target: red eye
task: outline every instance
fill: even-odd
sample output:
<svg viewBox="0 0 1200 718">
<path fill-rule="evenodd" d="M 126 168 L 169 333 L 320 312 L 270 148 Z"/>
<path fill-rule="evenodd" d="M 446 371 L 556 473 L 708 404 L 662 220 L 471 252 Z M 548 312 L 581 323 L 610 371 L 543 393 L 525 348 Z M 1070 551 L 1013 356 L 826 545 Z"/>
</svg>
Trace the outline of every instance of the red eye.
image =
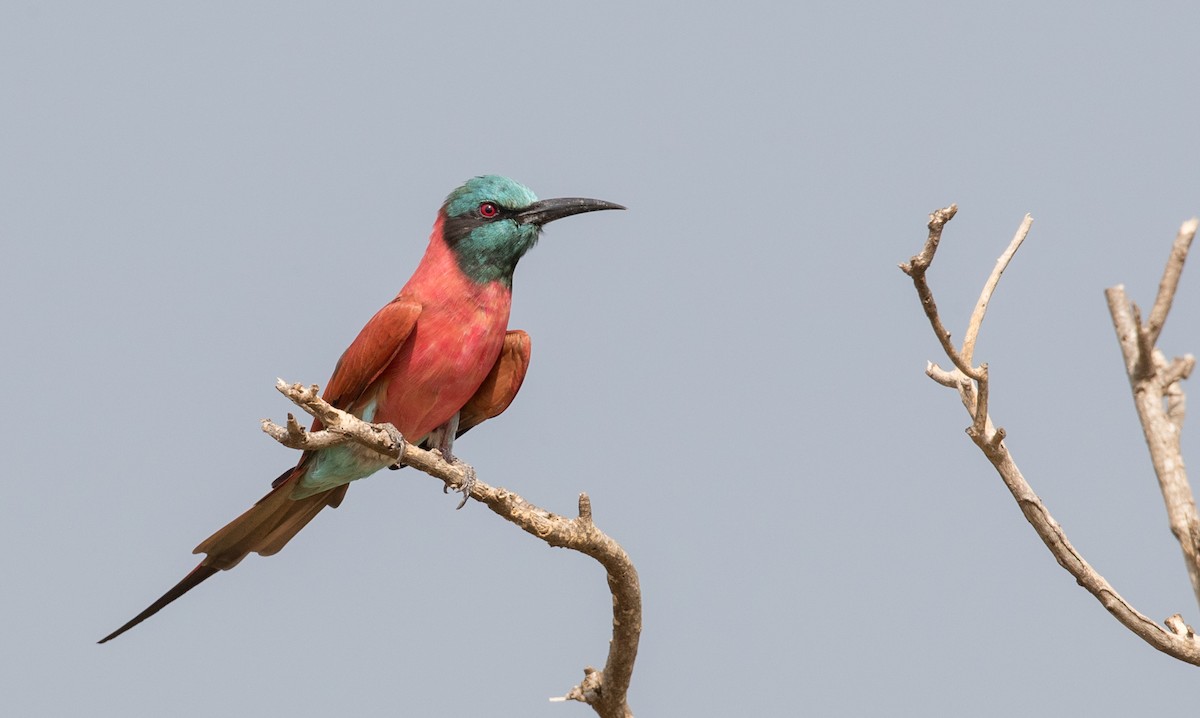
<svg viewBox="0 0 1200 718">
<path fill-rule="evenodd" d="M 480 215 L 484 218 L 495 218 L 499 213 L 499 209 L 496 204 L 489 202 L 484 202 L 480 204 L 479 209 Z"/>
</svg>

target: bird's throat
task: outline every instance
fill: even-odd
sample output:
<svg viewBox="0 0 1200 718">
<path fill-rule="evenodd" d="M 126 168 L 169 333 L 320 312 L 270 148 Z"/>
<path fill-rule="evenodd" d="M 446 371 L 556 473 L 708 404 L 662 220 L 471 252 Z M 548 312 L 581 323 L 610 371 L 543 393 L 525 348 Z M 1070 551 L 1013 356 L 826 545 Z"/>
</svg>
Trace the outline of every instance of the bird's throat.
<svg viewBox="0 0 1200 718">
<path fill-rule="evenodd" d="M 463 274 L 477 284 L 499 282 L 511 289 L 513 273 L 520 258 L 536 244 L 540 229 L 533 225 L 523 225 L 511 220 L 495 222 L 483 222 L 471 216 L 444 219 L 442 223 L 442 237 Z"/>
</svg>

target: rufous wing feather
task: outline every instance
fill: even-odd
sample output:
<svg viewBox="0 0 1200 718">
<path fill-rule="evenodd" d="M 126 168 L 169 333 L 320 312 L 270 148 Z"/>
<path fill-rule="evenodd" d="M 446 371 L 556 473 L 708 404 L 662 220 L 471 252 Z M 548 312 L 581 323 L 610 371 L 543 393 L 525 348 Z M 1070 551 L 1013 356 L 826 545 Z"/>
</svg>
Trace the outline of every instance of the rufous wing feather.
<svg viewBox="0 0 1200 718">
<path fill-rule="evenodd" d="M 331 377 L 324 390 L 323 398 L 335 407 L 347 411 L 352 411 L 356 402 L 392 361 L 414 329 L 421 311 L 420 303 L 400 295 L 381 309 L 370 319 L 340 358 Z M 320 429 L 320 421 L 315 421 L 313 430 Z"/>
<path fill-rule="evenodd" d="M 459 413 L 458 437 L 473 427 L 504 412 L 512 402 L 521 387 L 529 364 L 531 345 L 529 335 L 521 330 L 509 330 L 506 335 L 502 349 L 492 369 L 480 387 Z"/>
</svg>

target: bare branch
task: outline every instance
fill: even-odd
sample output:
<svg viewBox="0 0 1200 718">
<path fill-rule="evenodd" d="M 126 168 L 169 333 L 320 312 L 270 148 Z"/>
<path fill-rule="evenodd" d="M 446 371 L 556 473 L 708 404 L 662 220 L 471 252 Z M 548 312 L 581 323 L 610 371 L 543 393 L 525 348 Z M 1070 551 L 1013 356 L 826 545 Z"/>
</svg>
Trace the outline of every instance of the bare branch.
<svg viewBox="0 0 1200 718">
<path fill-rule="evenodd" d="M 1106 298 L 1126 368 L 1136 409 L 1163 497 L 1171 530 L 1180 545 L 1195 597 L 1200 603 L 1200 519 L 1184 466 L 1180 438 L 1186 407 L 1186 397 L 1180 382 L 1192 372 L 1196 360 L 1190 355 L 1168 363 L 1156 344 L 1174 297 L 1190 244 L 1197 230 L 1197 219 L 1183 223 L 1172 247 L 1149 321 L 1143 325 L 1138 307 L 1127 299 L 1123 286 L 1118 285 L 1105 290 Z"/>
<path fill-rule="evenodd" d="M 1171 307 L 1186 258 L 1191 244 L 1200 226 L 1200 218 L 1192 218 L 1181 225 L 1173 244 L 1170 256 L 1166 264 L 1155 301 L 1146 327 L 1150 346 L 1156 344 Z"/>
<path fill-rule="evenodd" d="M 1105 294 L 1109 310 L 1117 333 L 1117 337 L 1125 362 L 1127 374 L 1132 375 L 1136 372 L 1140 353 L 1139 342 L 1138 323 L 1133 314 L 1133 306 L 1127 299 L 1123 285 L 1118 284 L 1105 290 Z"/>
<path fill-rule="evenodd" d="M 1193 636 L 1181 636 L 1173 631 L 1169 632 L 1160 627 L 1151 619 L 1133 608 L 1106 579 L 1093 569 L 1069 541 L 1060 526 L 1021 474 L 1006 448 L 1002 446 L 993 447 L 980 444 L 980 447 L 991 462 L 1016 500 L 1026 518 L 1060 564 L 1122 624 L 1155 648 L 1182 661 L 1200 666 L 1200 642 Z"/>
<path fill-rule="evenodd" d="M 991 297 L 1002 274 L 1023 242 L 1030 230 L 1033 220 L 1032 216 L 1027 213 L 1008 247 L 997 260 L 995 267 L 986 282 L 969 321 L 964 337 L 962 353 L 964 361 L 968 364 L 972 363 L 977 336 L 979 331 Z"/>
<path fill-rule="evenodd" d="M 957 205 L 953 204 L 947 207 L 931 213 L 928 226 L 929 232 L 926 243 L 920 253 L 912 257 L 909 262 L 898 266 L 913 279 L 919 298 L 934 332 L 942 346 L 944 351 L 960 372 L 975 380 L 979 380 L 979 371 L 971 367 L 951 342 L 951 335 L 942 322 L 926 278 L 926 272 L 931 264 L 941 239 L 945 224 L 951 220 L 957 212 Z"/>
<path fill-rule="evenodd" d="M 958 209 L 956 204 L 952 204 L 947 207 L 935 211 L 930 214 L 928 226 L 929 232 L 926 243 L 919 254 L 911 258 L 909 263 L 900 264 L 900 268 L 911 277 L 915 272 L 923 274 L 931 264 L 939 244 L 944 227 L 956 214 Z"/>
<path fill-rule="evenodd" d="M 601 718 L 633 718 L 626 698 L 637 653 L 642 625 L 640 584 L 635 567 L 622 547 L 594 525 L 590 500 L 585 493 L 580 495 L 577 518 L 569 519 L 537 507 L 513 492 L 476 480 L 470 488 L 470 497 L 487 505 L 490 510 L 552 546 L 568 548 L 591 556 L 605 567 L 613 600 L 613 636 L 603 672 L 588 667 L 583 683 L 566 696 L 589 704 Z M 461 463 L 449 463 L 436 451 L 427 451 L 406 441 L 390 424 L 371 424 L 331 406 L 321 398 L 317 385 L 307 387 L 278 380 L 276 388 L 308 413 L 320 420 L 326 429 L 307 433 L 289 416 L 288 427 L 282 427 L 264 418 L 263 430 L 285 446 L 306 450 L 326 447 L 351 441 L 441 480 L 450 488 L 461 487 L 472 470 Z"/>
<path fill-rule="evenodd" d="M 986 365 L 972 368 L 969 354 L 959 352 L 954 346 L 938 312 L 926 275 L 940 241 L 946 223 L 952 219 L 957 211 L 957 205 L 953 204 L 948 207 L 931 213 L 928 226 L 929 234 L 922 252 L 911 259 L 909 263 L 899 265 L 901 270 L 911 277 L 928 319 L 945 352 L 961 375 L 975 381 L 980 386 L 977 394 L 972 390 L 971 408 L 973 420 L 970 430 L 976 435 L 981 435 L 990 428 L 987 412 L 988 390 L 988 371 Z M 1001 258 L 981 295 L 972 324 L 976 334 L 996 282 L 1027 233 L 1027 227 L 1024 233 L 1019 230 L 1010 247 Z M 1027 215 L 1028 222 L 1032 222 L 1032 218 Z"/>
<path fill-rule="evenodd" d="M 965 376 L 956 370 L 949 372 L 940 368 L 938 365 L 932 362 L 927 362 L 926 373 L 931 379 L 940 384 L 949 388 L 958 389 L 961 382 L 968 381 Z"/>
<path fill-rule="evenodd" d="M 1018 469 L 1004 442 L 1004 429 L 994 429 L 986 410 L 989 382 L 986 364 L 973 375 L 963 370 L 963 357 L 958 356 L 946 336 L 924 276 L 934 253 L 928 250 L 901 267 L 913 280 L 917 293 L 944 350 L 958 368 L 957 372 L 947 372 L 929 362 L 925 372 L 938 383 L 958 390 L 963 404 L 973 419 L 968 434 L 993 465 L 1030 524 L 1059 563 L 1123 625 L 1157 649 L 1180 660 L 1200 666 L 1200 641 L 1179 617 L 1168 619 L 1168 631 L 1135 609 L 1099 574 L 1083 559 Z M 1118 337 L 1126 351 L 1127 368 L 1132 372 L 1136 364 L 1138 336 L 1136 323 L 1120 287 L 1110 290 L 1110 305 L 1119 298 L 1121 314 L 1127 319 L 1118 329 Z M 995 284 L 981 293 L 981 305 L 985 307 Z M 979 320 L 971 319 L 977 333 L 983 314 L 977 305 Z M 1200 524 L 1195 524 L 1193 535 L 1200 544 Z M 938 241 L 943 227 L 938 226 Z M 931 219 L 930 230 L 932 236 L 934 227 Z"/>
</svg>

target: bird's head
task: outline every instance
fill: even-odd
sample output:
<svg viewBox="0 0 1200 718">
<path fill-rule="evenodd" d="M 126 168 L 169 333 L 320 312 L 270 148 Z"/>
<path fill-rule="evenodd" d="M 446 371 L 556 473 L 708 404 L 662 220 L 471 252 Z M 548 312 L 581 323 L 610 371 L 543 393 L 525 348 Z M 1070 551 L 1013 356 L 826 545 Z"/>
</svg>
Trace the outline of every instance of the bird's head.
<svg viewBox="0 0 1200 718">
<path fill-rule="evenodd" d="M 563 198 L 539 200 L 531 190 L 512 179 L 496 175 L 484 175 L 467 181 L 447 197 L 442 209 L 444 217 L 443 239 L 454 253 L 463 272 L 474 281 L 481 283 L 500 281 L 510 286 L 514 269 L 520 258 L 536 243 L 542 227 L 548 222 L 575 214 L 606 209 L 626 209 L 620 205 L 601 200 L 582 198 Z"/>
</svg>

